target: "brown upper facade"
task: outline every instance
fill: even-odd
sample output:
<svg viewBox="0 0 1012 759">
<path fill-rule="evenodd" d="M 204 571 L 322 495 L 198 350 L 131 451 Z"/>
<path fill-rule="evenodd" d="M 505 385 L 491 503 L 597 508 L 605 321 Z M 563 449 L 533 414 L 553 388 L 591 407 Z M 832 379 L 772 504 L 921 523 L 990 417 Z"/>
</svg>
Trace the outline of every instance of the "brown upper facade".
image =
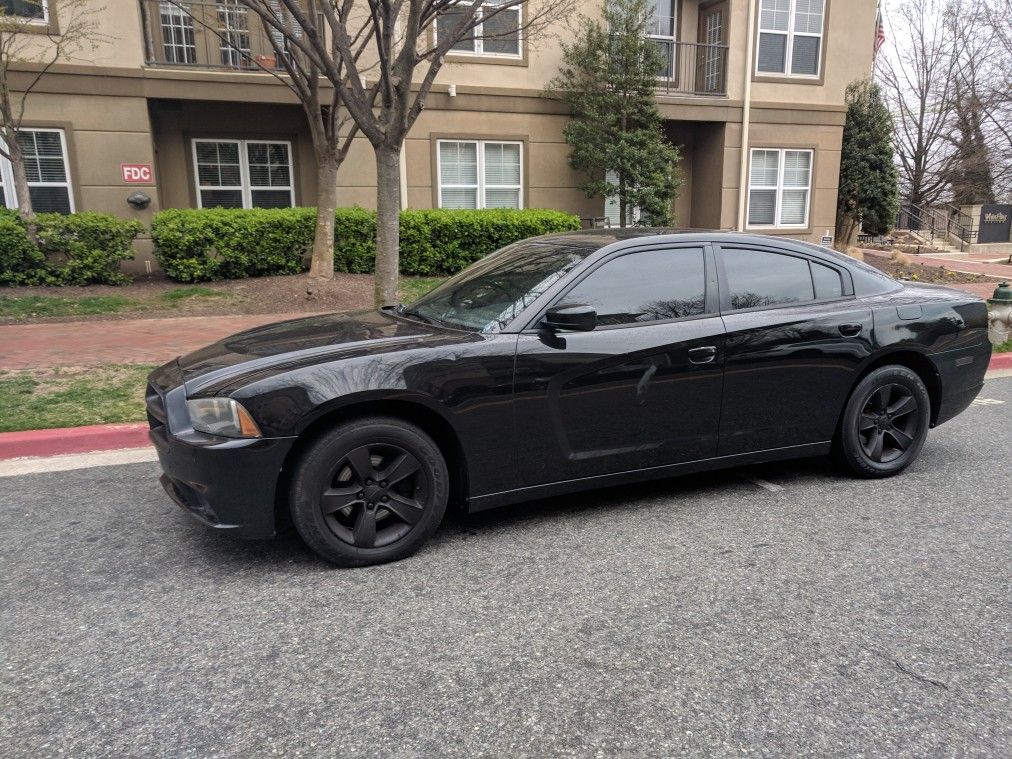
<svg viewBox="0 0 1012 759">
<path fill-rule="evenodd" d="M 252 15 L 232 0 L 94 0 L 103 37 L 94 49 L 55 66 L 30 96 L 25 124 L 39 131 L 38 157 L 51 163 L 50 180 L 63 178 L 61 210 L 106 210 L 146 220 L 161 207 L 309 205 L 315 202 L 316 180 L 312 148 L 300 108 L 287 88 L 265 69 L 278 68 L 269 40 Z M 833 229 L 846 85 L 870 74 L 876 0 L 654 0 L 654 20 L 648 33 L 668 60 L 658 79 L 658 100 L 669 138 L 682 147 L 683 189 L 675 207 L 681 225 L 750 229 L 817 239 Z M 562 130 L 568 118 L 564 107 L 543 92 L 560 67 L 561 42 L 572 38 L 571 25 L 562 22 L 533 39 L 510 31 L 520 24 L 520 10 L 491 20 L 496 37 L 464 41 L 453 50 L 404 149 L 402 201 L 408 207 L 551 207 L 571 211 L 591 221 L 616 213 L 602 198 L 587 198 L 577 189 L 581 179 L 569 168 Z M 369 206 L 375 204 L 375 171 L 370 147 L 360 139 L 338 174 L 340 204 Z M 0 8 L 25 15 L 26 28 L 59 34 L 61 0 L 0 0 Z M 153 198 L 147 209 L 132 208 L 124 198 L 138 188 Z M 12 76 L 15 89 L 38 66 L 28 61 Z M 151 173 L 128 181 L 126 165 L 151 166 Z M 598 1 L 582 3 L 587 13 L 598 12 Z M 48 35 L 38 34 L 40 50 L 48 44 Z"/>
</svg>

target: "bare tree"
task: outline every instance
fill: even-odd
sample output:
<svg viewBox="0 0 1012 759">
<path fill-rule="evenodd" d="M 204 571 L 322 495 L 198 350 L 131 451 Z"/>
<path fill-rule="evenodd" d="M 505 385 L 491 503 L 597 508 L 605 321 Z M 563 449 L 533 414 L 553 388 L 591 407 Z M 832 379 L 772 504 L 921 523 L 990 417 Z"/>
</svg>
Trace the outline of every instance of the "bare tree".
<svg viewBox="0 0 1012 759">
<path fill-rule="evenodd" d="M 307 72 L 317 71 L 333 89 L 331 112 L 340 106 L 374 148 L 377 172 L 376 303 L 382 305 L 396 301 L 399 261 L 400 155 L 405 138 L 426 105 L 427 98 L 451 48 L 476 37 L 486 40 L 522 33 L 526 43 L 548 25 L 568 13 L 575 0 L 330 0 L 239 0 L 259 17 L 266 31 L 293 60 L 303 61 Z"/>
<path fill-rule="evenodd" d="M 310 268 L 310 277 L 330 279 L 334 273 L 335 212 L 337 201 L 337 171 L 345 159 L 359 131 L 358 126 L 341 105 L 345 88 L 333 86 L 329 76 L 346 83 L 348 77 L 345 60 L 330 48 L 332 68 L 325 77 L 316 56 L 307 54 L 299 42 L 308 38 L 328 39 L 328 28 L 321 5 L 331 5 L 334 0 L 305 0 L 294 4 L 300 13 L 294 14 L 282 0 L 241 1 L 242 5 L 254 12 L 265 30 L 265 36 L 274 51 L 274 59 L 280 70 L 266 67 L 248 51 L 237 46 L 235 38 L 191 12 L 185 0 L 166 0 L 200 25 L 205 33 L 215 35 L 223 48 L 229 48 L 234 56 L 246 66 L 270 73 L 289 88 L 303 108 L 314 149 L 317 172 L 317 195 L 316 218 Z M 350 40 L 349 60 L 357 61 L 368 49 L 370 30 L 363 30 L 362 37 Z M 352 0 L 344 0 L 348 7 Z"/>
<path fill-rule="evenodd" d="M 991 163 L 996 196 L 1012 203 L 1012 21 L 1012 0 L 987 0 L 977 7 L 977 13 L 987 36 L 990 66 L 986 78 L 987 104 L 983 114 L 983 129 L 991 144 Z"/>
<path fill-rule="evenodd" d="M 89 0 L 49 0 L 47 8 L 44 0 L 19 0 L 16 14 L 0 8 L 0 154 L 11 164 L 19 212 L 26 220 L 34 218 L 26 168 L 20 139 L 27 101 L 40 82 L 58 61 L 71 62 L 82 54 L 93 51 L 108 37 L 100 32 L 96 21 L 104 11 Z M 57 34 L 45 18 L 47 10 L 59 20 L 59 30 Z M 19 74 L 18 82 L 11 81 L 14 74 Z"/>
<path fill-rule="evenodd" d="M 904 202 L 918 206 L 938 200 L 947 188 L 947 174 L 952 158 L 951 144 L 948 140 L 955 68 L 957 64 L 957 46 L 952 28 L 944 23 L 941 0 L 909 0 L 900 5 L 898 10 L 890 19 L 894 45 L 892 55 L 881 55 L 875 71 L 893 116 L 895 127 L 895 144 Z"/>
</svg>

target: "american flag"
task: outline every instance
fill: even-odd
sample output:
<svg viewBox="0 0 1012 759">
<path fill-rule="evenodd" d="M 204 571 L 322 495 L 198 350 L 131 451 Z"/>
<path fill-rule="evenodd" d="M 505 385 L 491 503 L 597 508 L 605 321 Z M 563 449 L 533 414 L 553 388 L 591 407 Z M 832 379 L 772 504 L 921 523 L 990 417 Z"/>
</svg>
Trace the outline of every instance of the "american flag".
<svg viewBox="0 0 1012 759">
<path fill-rule="evenodd" d="M 886 40 L 885 30 L 880 6 L 877 13 L 875 41 L 874 44 L 874 53 L 877 54 Z"/>
</svg>

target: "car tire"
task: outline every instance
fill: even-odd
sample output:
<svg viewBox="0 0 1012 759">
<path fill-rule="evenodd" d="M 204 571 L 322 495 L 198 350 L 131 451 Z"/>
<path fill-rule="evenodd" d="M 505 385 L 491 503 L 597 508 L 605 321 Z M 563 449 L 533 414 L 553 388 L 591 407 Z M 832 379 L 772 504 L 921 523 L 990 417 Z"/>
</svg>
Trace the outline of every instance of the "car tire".
<svg viewBox="0 0 1012 759">
<path fill-rule="evenodd" d="M 840 425 L 835 446 L 837 458 L 850 473 L 861 478 L 881 478 L 894 475 L 902 471 L 916 459 L 922 449 L 930 423 L 930 398 L 922 379 L 909 368 L 898 365 L 887 365 L 874 370 L 855 387 L 846 405 Z"/>
<path fill-rule="evenodd" d="M 435 442 L 415 425 L 395 418 L 369 417 L 344 423 L 324 433 L 309 445 L 295 467 L 290 488 L 290 511 L 295 528 L 307 545 L 326 560 L 343 567 L 365 566 L 399 560 L 413 554 L 436 530 L 446 510 L 450 482 L 445 460 Z"/>
</svg>

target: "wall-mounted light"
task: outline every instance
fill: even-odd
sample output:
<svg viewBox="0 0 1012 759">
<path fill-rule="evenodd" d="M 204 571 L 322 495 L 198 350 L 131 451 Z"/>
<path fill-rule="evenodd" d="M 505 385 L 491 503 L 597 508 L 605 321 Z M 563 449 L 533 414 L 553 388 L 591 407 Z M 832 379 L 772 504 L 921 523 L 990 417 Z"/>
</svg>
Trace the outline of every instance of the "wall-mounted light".
<svg viewBox="0 0 1012 759">
<path fill-rule="evenodd" d="M 127 202 L 132 208 L 140 210 L 147 208 L 151 201 L 150 196 L 140 191 L 136 191 L 127 197 Z"/>
</svg>

